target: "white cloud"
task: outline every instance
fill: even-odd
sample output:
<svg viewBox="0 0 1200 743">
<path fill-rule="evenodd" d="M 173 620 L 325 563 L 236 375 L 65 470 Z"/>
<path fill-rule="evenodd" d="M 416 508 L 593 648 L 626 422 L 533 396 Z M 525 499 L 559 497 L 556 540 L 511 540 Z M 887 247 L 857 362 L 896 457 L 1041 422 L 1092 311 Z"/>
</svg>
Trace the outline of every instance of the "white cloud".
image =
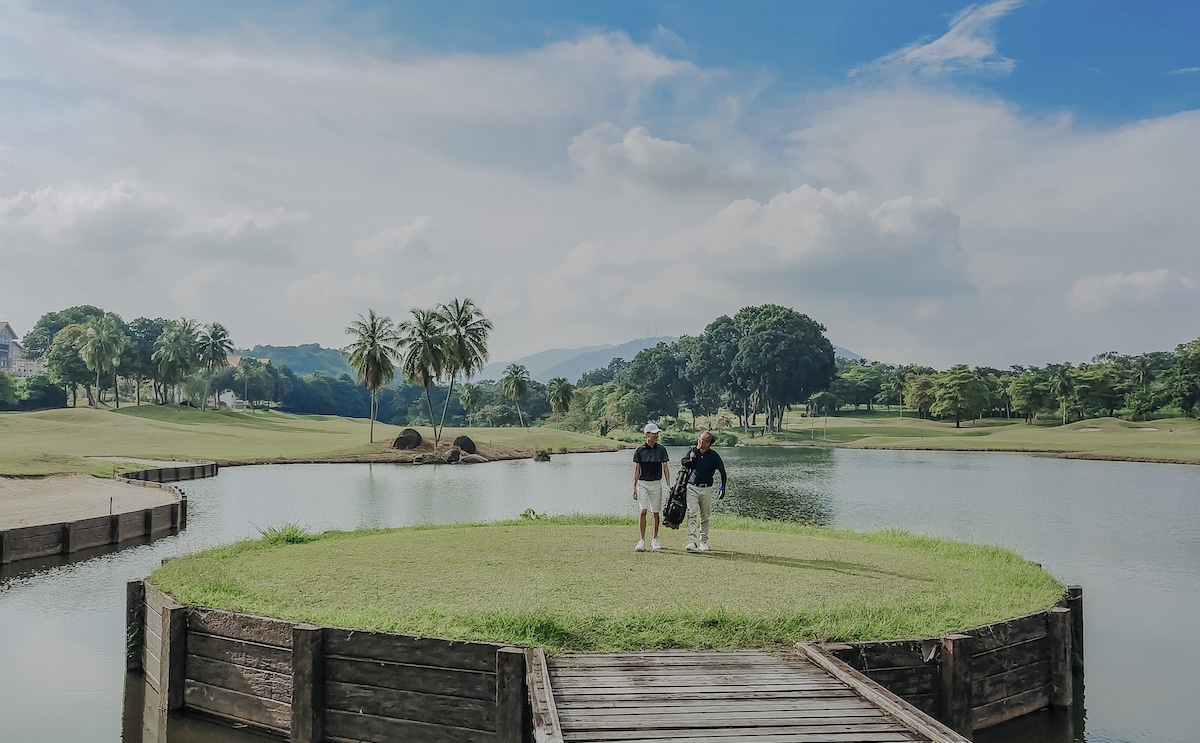
<svg viewBox="0 0 1200 743">
<path fill-rule="evenodd" d="M 1186 67 L 1188 68 L 1183 68 L 1172 70 L 1167 74 L 1187 74 L 1200 73 L 1200 67 Z"/>
<path fill-rule="evenodd" d="M 399 227 L 385 228 L 370 238 L 357 241 L 354 245 L 354 252 L 356 256 L 369 258 L 386 255 L 423 254 L 430 250 L 429 237 L 431 230 L 431 218 L 427 216 L 419 216 L 412 223 Z"/>
<path fill-rule="evenodd" d="M 1015 61 L 1000 55 L 996 47 L 994 27 L 997 21 L 1022 4 L 1025 0 L 996 0 L 981 6 L 973 4 L 953 17 L 946 33 L 936 39 L 914 43 L 851 71 L 851 78 L 864 72 L 891 75 L 915 74 L 927 77 L 936 77 L 954 73 L 977 73 L 1008 74 L 1015 68 Z"/>
<path fill-rule="evenodd" d="M 1135 272 L 1128 274 L 1112 273 L 1083 276 L 1074 283 L 1066 301 L 1072 309 L 1082 312 L 1094 312 L 1104 309 L 1111 304 L 1125 305 L 1158 303 L 1200 287 L 1200 282 L 1175 274 L 1167 269 L 1161 268 L 1156 270 Z"/>
</svg>

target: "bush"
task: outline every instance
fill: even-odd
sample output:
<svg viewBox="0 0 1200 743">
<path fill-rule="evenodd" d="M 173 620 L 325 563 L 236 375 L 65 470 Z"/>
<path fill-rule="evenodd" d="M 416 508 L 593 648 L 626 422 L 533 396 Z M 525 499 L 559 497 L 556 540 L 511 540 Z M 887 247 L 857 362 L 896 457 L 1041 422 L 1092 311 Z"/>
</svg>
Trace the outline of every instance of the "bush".
<svg viewBox="0 0 1200 743">
<path fill-rule="evenodd" d="M 720 446 L 734 446 L 739 442 L 739 438 L 734 432 L 724 431 L 723 432 L 715 433 L 716 440 L 713 445 Z"/>
</svg>

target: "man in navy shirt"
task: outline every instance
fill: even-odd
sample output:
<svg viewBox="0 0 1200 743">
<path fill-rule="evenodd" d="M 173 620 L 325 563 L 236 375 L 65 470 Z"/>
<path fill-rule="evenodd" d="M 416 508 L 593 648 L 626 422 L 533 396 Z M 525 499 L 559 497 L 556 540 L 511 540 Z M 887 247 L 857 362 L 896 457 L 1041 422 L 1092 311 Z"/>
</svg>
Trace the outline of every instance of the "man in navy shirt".
<svg viewBox="0 0 1200 743">
<path fill-rule="evenodd" d="M 722 458 L 711 446 L 716 437 L 709 431 L 704 431 L 698 438 L 697 446 L 689 450 L 682 464 L 690 470 L 687 488 L 687 516 L 689 541 L 686 547 L 688 551 L 708 551 L 709 526 L 713 500 L 712 494 L 714 474 L 719 471 L 722 481 L 717 491 L 719 500 L 724 498 L 727 477 Z M 696 528 L 697 515 L 699 519 L 699 535 Z"/>
<path fill-rule="evenodd" d="M 660 429 L 655 423 L 651 422 L 644 427 L 646 443 L 638 447 L 632 459 L 635 463 L 633 489 L 633 496 L 639 505 L 639 521 L 640 537 L 635 549 L 640 552 L 645 550 L 645 539 L 647 520 L 647 510 L 653 511 L 653 527 L 652 550 L 660 550 L 660 545 L 658 537 L 664 488 L 664 482 L 669 482 L 668 454 L 665 448 L 658 444 Z"/>
</svg>

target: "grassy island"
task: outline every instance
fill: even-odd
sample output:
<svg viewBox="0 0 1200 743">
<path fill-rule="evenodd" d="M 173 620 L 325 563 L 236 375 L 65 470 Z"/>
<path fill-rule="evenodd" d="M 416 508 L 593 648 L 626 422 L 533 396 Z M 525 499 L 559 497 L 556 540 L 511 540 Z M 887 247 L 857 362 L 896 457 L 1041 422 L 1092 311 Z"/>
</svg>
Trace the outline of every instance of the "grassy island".
<svg viewBox="0 0 1200 743">
<path fill-rule="evenodd" d="M 295 544 L 279 538 L 247 541 L 172 560 L 153 573 L 151 582 L 186 603 L 310 623 L 447 638 L 540 645 L 552 652 L 685 648 L 772 648 L 810 640 L 879 640 L 940 634 L 1045 609 L 1060 598 L 1064 587 L 1040 567 L 1003 548 L 930 538 L 895 530 L 861 533 L 716 515 L 710 553 L 684 552 L 685 533 L 667 532 L 662 552 L 634 553 L 635 529 L 627 519 L 585 516 L 296 536 Z"/>
</svg>

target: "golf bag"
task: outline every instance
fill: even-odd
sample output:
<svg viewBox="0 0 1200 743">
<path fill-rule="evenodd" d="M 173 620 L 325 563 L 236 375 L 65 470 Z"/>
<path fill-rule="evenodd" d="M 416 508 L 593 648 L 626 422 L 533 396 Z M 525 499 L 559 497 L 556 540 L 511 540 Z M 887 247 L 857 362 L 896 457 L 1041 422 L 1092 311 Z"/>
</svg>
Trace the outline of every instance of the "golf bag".
<svg viewBox="0 0 1200 743">
<path fill-rule="evenodd" d="M 670 487 L 668 496 L 662 511 L 662 524 L 671 529 L 677 529 L 686 520 L 687 506 L 687 481 L 691 470 L 681 468 L 674 484 Z"/>
</svg>

